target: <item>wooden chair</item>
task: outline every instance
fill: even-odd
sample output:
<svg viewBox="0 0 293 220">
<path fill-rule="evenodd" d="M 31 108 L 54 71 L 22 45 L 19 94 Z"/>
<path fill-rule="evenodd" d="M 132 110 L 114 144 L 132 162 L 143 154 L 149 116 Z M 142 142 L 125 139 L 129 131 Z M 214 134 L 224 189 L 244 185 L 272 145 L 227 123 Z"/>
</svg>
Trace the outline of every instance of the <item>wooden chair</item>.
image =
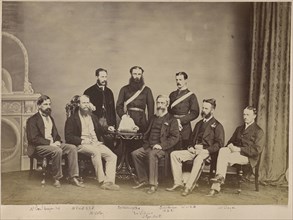
<svg viewBox="0 0 293 220">
<path fill-rule="evenodd" d="M 31 178 L 35 170 L 42 173 L 42 179 L 41 183 L 42 187 L 44 186 L 46 182 L 46 178 L 48 171 L 47 166 L 48 168 L 47 160 L 48 162 L 49 158 L 39 156 L 35 154 L 30 157 L 30 164 L 29 179 Z M 34 159 L 36 162 L 36 169 L 34 169 Z"/>
<path fill-rule="evenodd" d="M 94 168 L 92 164 L 91 157 L 81 153 L 78 153 L 78 157 L 79 173 L 81 180 L 87 176 L 90 175 L 94 174 Z M 67 103 L 65 108 L 66 112 L 66 117 L 68 118 L 72 115 L 77 111 L 78 111 L 79 95 L 74 95 L 76 96 L 73 96 L 69 103 Z"/>
<path fill-rule="evenodd" d="M 50 173 L 51 161 L 50 157 L 42 157 L 36 154 L 33 154 L 30 158 L 30 164 L 29 179 L 31 179 L 32 175 L 35 173 L 40 173 L 42 174 L 42 178 L 41 185 L 43 187 L 45 186 L 48 175 Z M 64 176 L 66 176 L 66 172 L 68 161 L 67 163 L 67 158 L 68 157 L 64 156 L 62 158 L 62 167 Z M 36 169 L 34 169 L 34 161 L 36 161 Z"/>
<path fill-rule="evenodd" d="M 32 154 L 34 155 L 29 156 L 30 160 L 30 164 L 29 179 L 31 179 L 32 175 L 36 172 L 41 173 L 42 175 L 42 179 L 41 183 L 42 187 L 45 186 L 46 182 L 46 178 L 49 172 L 49 169 L 50 157 L 43 157 L 35 153 Z M 66 165 L 67 157 L 63 157 L 63 165 Z M 36 161 L 36 169 L 34 169 L 34 161 Z M 26 128 L 28 127 L 26 124 Z M 28 121 L 27 122 L 28 124 Z"/>
<path fill-rule="evenodd" d="M 250 163 L 244 165 L 234 164 L 233 166 L 229 166 L 227 172 L 227 174 L 237 175 L 238 182 L 238 186 L 237 193 L 240 194 L 242 190 L 242 183 L 246 181 L 246 180 L 244 177 L 245 171 L 248 172 L 252 173 L 254 176 L 255 191 L 259 191 L 259 168 L 261 156 L 261 154 L 260 152 L 257 162 L 254 172 L 254 174 L 250 164 Z"/>
<path fill-rule="evenodd" d="M 169 155 L 166 157 L 162 158 L 158 161 L 159 177 L 160 180 L 169 178 L 171 175 L 171 168 L 170 159 Z M 166 160 L 169 160 L 169 163 L 168 161 L 166 166 Z"/>
</svg>

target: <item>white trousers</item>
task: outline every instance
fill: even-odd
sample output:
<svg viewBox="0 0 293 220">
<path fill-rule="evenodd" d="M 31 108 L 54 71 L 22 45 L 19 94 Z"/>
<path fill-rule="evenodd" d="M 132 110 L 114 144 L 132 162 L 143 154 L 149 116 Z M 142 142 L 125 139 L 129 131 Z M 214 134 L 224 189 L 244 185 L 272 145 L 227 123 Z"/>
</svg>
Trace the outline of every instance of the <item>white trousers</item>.
<svg viewBox="0 0 293 220">
<path fill-rule="evenodd" d="M 117 161 L 117 157 L 108 147 L 103 144 L 97 143 L 99 144 L 93 144 L 79 145 L 78 148 L 78 152 L 91 156 L 91 158 L 96 174 L 96 176 L 99 182 L 110 182 L 115 183 L 116 165 Z M 106 162 L 105 173 L 104 171 L 102 161 L 102 157 Z"/>
<path fill-rule="evenodd" d="M 171 162 L 171 166 L 174 180 L 174 184 L 178 185 L 182 185 L 182 179 L 183 181 L 182 172 L 182 162 L 188 161 L 189 160 L 193 160 L 193 166 L 190 174 L 185 186 L 190 189 L 191 189 L 192 186 L 200 170 L 202 164 L 204 160 L 210 156 L 208 152 L 207 151 L 203 151 L 197 155 L 196 155 L 192 153 L 187 150 L 182 150 L 180 151 L 173 151 L 170 156 Z"/>
<path fill-rule="evenodd" d="M 219 175 L 223 176 L 225 179 L 228 165 L 232 166 L 233 164 L 237 164 L 244 165 L 249 163 L 248 157 L 241 155 L 240 152 L 231 152 L 231 150 L 227 147 L 223 147 L 225 148 L 221 148 L 219 151 L 217 162 L 217 169 L 216 174 Z M 220 191 L 220 183 L 214 183 L 211 188 L 212 189 L 219 191 Z"/>
</svg>

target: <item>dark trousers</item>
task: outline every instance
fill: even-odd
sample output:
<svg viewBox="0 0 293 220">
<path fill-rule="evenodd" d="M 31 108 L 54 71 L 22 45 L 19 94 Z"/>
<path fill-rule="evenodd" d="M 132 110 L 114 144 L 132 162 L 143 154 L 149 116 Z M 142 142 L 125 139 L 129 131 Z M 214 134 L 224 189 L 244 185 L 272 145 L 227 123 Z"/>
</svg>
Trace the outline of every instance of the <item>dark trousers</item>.
<svg viewBox="0 0 293 220">
<path fill-rule="evenodd" d="M 50 157 L 52 160 L 52 169 L 53 179 L 58 180 L 63 177 L 62 170 L 62 157 L 63 155 L 67 155 L 68 161 L 68 171 L 69 177 L 72 177 L 79 176 L 78 163 L 77 149 L 75 145 L 65 144 L 62 143 L 60 147 L 53 146 L 47 145 L 41 145 L 36 147 L 35 152 L 38 155 L 42 157 Z"/>
<path fill-rule="evenodd" d="M 137 174 L 139 182 L 147 182 L 151 185 L 157 186 L 158 184 L 158 164 L 160 159 L 165 157 L 165 151 L 162 150 L 152 149 L 151 148 L 145 149 L 141 147 L 131 153 Z M 148 179 L 147 171 L 147 166 L 149 169 L 148 168 L 149 173 L 149 177 Z M 146 167 L 146 162 L 148 162 L 148 166 L 147 165 Z"/>
</svg>

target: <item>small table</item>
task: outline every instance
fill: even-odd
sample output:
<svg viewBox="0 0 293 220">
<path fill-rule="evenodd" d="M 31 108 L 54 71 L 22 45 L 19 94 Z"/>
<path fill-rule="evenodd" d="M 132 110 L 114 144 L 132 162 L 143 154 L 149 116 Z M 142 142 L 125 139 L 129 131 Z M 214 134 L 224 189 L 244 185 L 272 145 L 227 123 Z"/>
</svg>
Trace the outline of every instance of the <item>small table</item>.
<svg viewBox="0 0 293 220">
<path fill-rule="evenodd" d="M 116 170 L 116 177 L 120 179 L 127 180 L 131 178 L 133 178 L 135 182 L 136 180 L 136 176 L 133 172 L 133 169 L 135 169 L 131 167 L 129 163 L 128 152 L 126 144 L 127 140 L 140 140 L 143 138 L 143 134 L 141 133 L 129 133 L 116 131 L 114 132 L 109 132 L 106 134 L 116 139 L 121 141 L 122 149 L 122 153 L 120 162 Z"/>
</svg>

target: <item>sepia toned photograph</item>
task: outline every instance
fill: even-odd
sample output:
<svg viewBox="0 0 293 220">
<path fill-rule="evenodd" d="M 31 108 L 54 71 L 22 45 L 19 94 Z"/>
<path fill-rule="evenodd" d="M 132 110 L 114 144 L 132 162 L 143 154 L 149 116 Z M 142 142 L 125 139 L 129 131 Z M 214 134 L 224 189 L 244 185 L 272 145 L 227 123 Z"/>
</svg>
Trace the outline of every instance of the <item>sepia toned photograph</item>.
<svg viewBox="0 0 293 220">
<path fill-rule="evenodd" d="M 291 2 L 162 2 L 40 1 L 2 1 L 1 64 L 2 68 L 1 117 L 1 218 L 6 219 L 219 219 L 255 218 L 253 210 L 259 208 L 263 219 L 270 219 L 277 215 L 281 219 L 292 219 L 291 186 L 292 182 L 292 136 L 291 55 Z"/>
</svg>

